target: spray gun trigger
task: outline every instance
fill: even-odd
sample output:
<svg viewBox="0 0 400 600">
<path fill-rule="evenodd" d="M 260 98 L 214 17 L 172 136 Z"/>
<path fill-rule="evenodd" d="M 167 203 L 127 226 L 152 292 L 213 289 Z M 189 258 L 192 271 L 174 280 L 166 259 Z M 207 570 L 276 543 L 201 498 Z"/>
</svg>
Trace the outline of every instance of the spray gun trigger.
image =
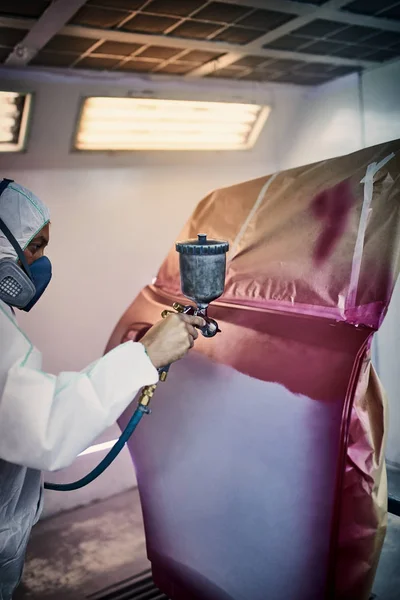
<svg viewBox="0 0 400 600">
<path fill-rule="evenodd" d="M 176 312 L 180 313 L 184 313 L 186 307 L 184 306 L 179 303 L 175 302 L 174 304 L 173 302 L 173 308 Z"/>
<path fill-rule="evenodd" d="M 199 308 L 192 305 L 183 306 L 183 305 L 175 301 L 172 306 L 175 312 L 182 314 L 187 314 L 189 315 L 202 317 L 206 322 L 205 326 L 201 327 L 197 327 L 201 332 L 204 337 L 210 338 L 221 332 L 219 328 L 218 323 L 207 315 L 207 308 Z M 162 318 L 166 318 L 169 314 L 174 314 L 174 312 L 169 310 L 164 310 L 161 314 Z M 161 381 L 165 380 L 160 377 Z"/>
<path fill-rule="evenodd" d="M 182 305 L 176 302 L 174 302 L 172 308 L 173 306 L 174 311 L 181 314 L 185 312 L 185 307 Z M 168 315 L 173 314 L 174 314 L 174 312 L 169 310 L 163 310 L 161 314 L 162 318 L 166 318 Z"/>
</svg>

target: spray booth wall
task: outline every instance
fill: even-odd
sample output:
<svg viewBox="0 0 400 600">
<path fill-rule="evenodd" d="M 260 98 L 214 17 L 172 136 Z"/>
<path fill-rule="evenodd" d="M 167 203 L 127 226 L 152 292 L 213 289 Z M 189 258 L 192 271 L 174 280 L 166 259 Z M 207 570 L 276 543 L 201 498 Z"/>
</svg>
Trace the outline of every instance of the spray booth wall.
<svg viewBox="0 0 400 600">
<path fill-rule="evenodd" d="M 43 299 L 31 314 L 22 316 L 21 323 L 44 355 L 46 368 L 53 372 L 68 369 L 79 369 L 100 355 L 116 322 L 139 290 L 151 281 L 171 244 L 198 201 L 213 189 L 257 177 L 272 172 L 353 151 L 367 145 L 400 137 L 400 108 L 398 102 L 400 87 L 400 65 L 393 65 L 363 74 L 361 98 L 359 77 L 351 76 L 312 90 L 293 86 L 248 85 L 238 88 L 227 82 L 180 83 L 170 79 L 164 83 L 146 82 L 139 78 L 108 81 L 92 78 L 62 77 L 55 74 L 0 72 L 1 88 L 33 90 L 36 96 L 29 148 L 27 154 L 0 156 L 1 175 L 13 178 L 30 188 L 49 204 L 52 212 L 52 240 L 49 253 L 54 265 L 54 281 Z M 68 153 L 80 95 L 125 93 L 129 89 L 140 90 L 140 86 L 159 96 L 214 100 L 255 101 L 272 105 L 272 112 L 255 148 L 249 152 L 172 153 L 84 156 Z M 108 472 L 87 488 L 70 494 L 47 493 L 45 516 L 119 492 L 136 484 L 129 455 L 123 452 Z M 400 298 L 398 293 L 379 339 L 379 358 L 380 370 L 392 404 L 392 422 L 400 424 L 400 405 L 395 406 L 400 388 L 395 369 L 387 358 L 400 353 L 399 332 L 389 323 L 399 322 Z M 94 466 L 105 454 L 101 452 L 77 459 L 63 475 L 65 481 L 77 478 Z M 400 444 L 390 439 L 389 459 L 400 462 Z M 119 430 L 114 426 L 97 441 L 115 438 Z"/>
</svg>

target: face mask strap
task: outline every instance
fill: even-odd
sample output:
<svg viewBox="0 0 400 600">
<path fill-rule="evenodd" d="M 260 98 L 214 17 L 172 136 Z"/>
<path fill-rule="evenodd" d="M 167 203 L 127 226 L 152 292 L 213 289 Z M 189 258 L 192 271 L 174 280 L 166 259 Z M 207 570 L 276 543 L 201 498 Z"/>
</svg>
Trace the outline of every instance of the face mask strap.
<svg viewBox="0 0 400 600">
<path fill-rule="evenodd" d="M 30 269 L 23 251 L 21 247 L 7 226 L 0 217 L 0 229 L 4 234 L 14 249 L 20 261 L 23 268 L 30 279 L 32 280 L 32 277 Z M 0 196 L 3 192 L 13 180 L 3 179 L 0 183 Z"/>
</svg>

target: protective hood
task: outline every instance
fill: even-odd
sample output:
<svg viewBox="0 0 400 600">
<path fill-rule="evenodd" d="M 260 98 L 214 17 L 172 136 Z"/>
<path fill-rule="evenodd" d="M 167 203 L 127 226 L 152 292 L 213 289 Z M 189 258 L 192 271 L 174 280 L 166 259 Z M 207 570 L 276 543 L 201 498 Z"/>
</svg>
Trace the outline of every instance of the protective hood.
<svg viewBox="0 0 400 600">
<path fill-rule="evenodd" d="M 49 209 L 43 204 L 39 198 L 26 188 L 12 181 L 0 196 L 0 217 L 8 227 L 22 248 L 25 249 L 29 243 L 37 234 L 50 220 L 50 216 Z M 17 258 L 16 253 L 6 237 L 0 230 L 0 260 L 4 258 Z"/>
</svg>

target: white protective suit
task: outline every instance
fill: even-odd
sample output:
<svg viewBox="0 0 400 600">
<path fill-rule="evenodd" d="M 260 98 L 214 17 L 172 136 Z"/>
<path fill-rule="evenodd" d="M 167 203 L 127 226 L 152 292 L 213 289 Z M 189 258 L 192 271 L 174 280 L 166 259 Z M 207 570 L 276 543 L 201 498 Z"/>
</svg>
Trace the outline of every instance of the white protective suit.
<svg viewBox="0 0 400 600">
<path fill-rule="evenodd" d="M 158 374 L 140 343 L 126 342 L 79 373 L 64 373 L 54 376 L 41 371 L 42 356 L 17 325 L 13 310 L 0 300 L 0 600 L 9 600 L 21 577 L 26 546 L 31 529 L 40 516 L 42 489 L 41 470 L 56 470 L 69 465 L 102 431 L 115 422 L 141 387 L 158 382 Z M 13 182 L 0 197 L 0 216 L 24 249 L 49 220 L 49 211 L 32 193 Z M 0 258 L 17 256 L 0 230 Z"/>
</svg>

